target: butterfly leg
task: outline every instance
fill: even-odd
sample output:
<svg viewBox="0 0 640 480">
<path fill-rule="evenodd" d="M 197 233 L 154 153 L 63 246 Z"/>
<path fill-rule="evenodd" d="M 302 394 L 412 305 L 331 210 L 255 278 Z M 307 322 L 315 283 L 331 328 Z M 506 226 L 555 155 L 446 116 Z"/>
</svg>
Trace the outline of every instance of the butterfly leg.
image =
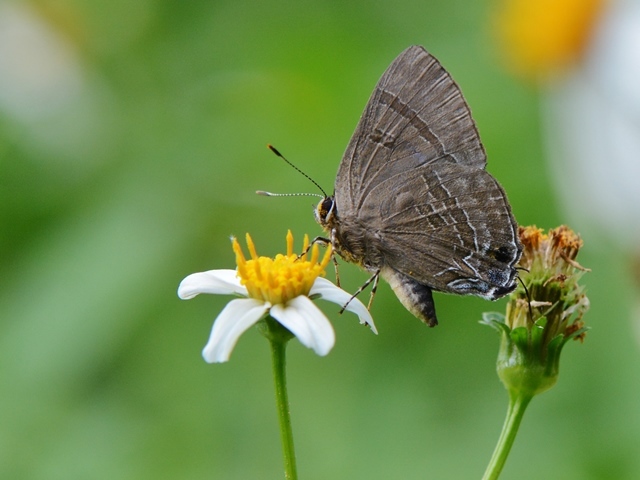
<svg viewBox="0 0 640 480">
<path fill-rule="evenodd" d="M 355 298 L 366 288 L 373 282 L 374 284 L 371 295 L 368 307 L 368 309 L 371 305 L 372 300 L 375 293 L 375 289 L 377 288 L 378 280 L 380 274 L 380 270 L 378 270 L 359 288 L 343 306 L 339 312 L 339 314 L 342 314 L 351 301 Z"/>
<path fill-rule="evenodd" d="M 318 244 L 326 247 L 328 245 L 332 243 L 331 239 L 324 237 L 317 236 L 311 241 L 309 247 L 307 248 L 311 248 L 312 245 L 317 243 Z"/>
<path fill-rule="evenodd" d="M 327 238 L 318 236 L 313 239 L 308 246 L 302 253 L 298 255 L 297 260 L 301 258 L 308 253 L 314 244 L 318 244 L 325 247 L 332 244 L 331 240 Z M 340 288 L 339 266 L 335 254 L 332 254 L 332 260 L 334 265 L 336 281 L 336 285 Z"/>
<path fill-rule="evenodd" d="M 303 252 L 299 254 L 296 260 L 298 260 L 308 253 L 310 251 L 314 244 L 318 244 L 325 247 L 331 244 L 331 240 L 327 238 L 323 237 L 315 237 L 309 244 L 305 250 Z"/>
<path fill-rule="evenodd" d="M 332 245 L 334 254 L 333 255 L 333 260 L 335 271 L 336 280 L 336 284 L 340 289 L 341 285 L 339 275 L 339 271 L 337 259 L 335 254 L 336 250 L 335 245 L 337 245 L 336 240 L 336 232 L 335 228 L 331 230 L 331 238 L 328 242 Z M 329 240 L 323 238 L 324 241 Z M 315 238 L 320 238 L 319 236 Z M 347 306 L 348 304 L 350 302 L 347 302 Z"/>
<path fill-rule="evenodd" d="M 379 270 L 372 278 L 374 278 L 373 284 L 371 292 L 369 301 L 367 306 L 367 310 L 370 310 L 372 305 L 373 299 L 377 290 L 377 288 L 379 280 L 379 272 L 380 274 Z"/>
<path fill-rule="evenodd" d="M 334 266 L 335 271 L 336 285 L 337 286 L 340 288 L 341 284 L 340 282 L 339 271 L 339 265 L 337 259 L 335 255 L 333 255 L 332 258 Z"/>
</svg>

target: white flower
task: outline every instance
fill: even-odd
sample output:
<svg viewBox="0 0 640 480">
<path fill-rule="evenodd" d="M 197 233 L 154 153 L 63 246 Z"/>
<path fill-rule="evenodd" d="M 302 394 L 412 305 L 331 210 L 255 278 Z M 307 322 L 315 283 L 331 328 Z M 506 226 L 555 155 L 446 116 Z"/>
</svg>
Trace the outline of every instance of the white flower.
<svg viewBox="0 0 640 480">
<path fill-rule="evenodd" d="M 313 246 L 311 260 L 307 260 L 305 254 L 300 258 L 293 253 L 293 237 L 290 231 L 287 236 L 287 255 L 277 255 L 274 259 L 267 257 L 258 257 L 251 239 L 247 234 L 247 241 L 252 259 L 246 260 L 237 241 L 232 238 L 238 270 L 223 269 L 196 273 L 187 276 L 178 287 L 178 296 L 182 299 L 190 299 L 201 293 L 218 294 L 236 294 L 247 298 L 231 300 L 215 320 L 209 340 L 203 351 L 203 358 L 210 363 L 227 361 L 240 335 L 268 314 L 286 328 L 306 346 L 322 356 L 326 355 L 335 344 L 335 334 L 329 321 L 311 299 L 320 298 L 342 305 L 347 305 L 345 309 L 357 314 L 361 323 L 366 324 L 377 334 L 371 315 L 363 303 L 327 280 L 320 277 L 332 255 L 329 248 L 322 262 L 318 263 L 318 245 Z M 305 246 L 303 251 L 307 249 L 309 238 L 305 236 Z"/>
</svg>

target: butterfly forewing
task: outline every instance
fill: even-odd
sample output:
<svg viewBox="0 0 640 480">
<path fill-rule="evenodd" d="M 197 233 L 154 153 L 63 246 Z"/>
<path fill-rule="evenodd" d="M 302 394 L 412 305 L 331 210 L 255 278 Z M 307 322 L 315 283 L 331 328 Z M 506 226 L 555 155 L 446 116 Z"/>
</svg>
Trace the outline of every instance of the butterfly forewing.
<svg viewBox="0 0 640 480">
<path fill-rule="evenodd" d="M 335 195 L 338 208 L 357 209 L 367 192 L 384 179 L 422 165 L 437 162 L 451 162 L 483 168 L 486 163 L 486 156 L 468 107 L 457 85 L 436 59 L 419 46 L 411 46 L 398 56 L 383 75 L 374 90 L 341 162 L 336 183 Z"/>
</svg>

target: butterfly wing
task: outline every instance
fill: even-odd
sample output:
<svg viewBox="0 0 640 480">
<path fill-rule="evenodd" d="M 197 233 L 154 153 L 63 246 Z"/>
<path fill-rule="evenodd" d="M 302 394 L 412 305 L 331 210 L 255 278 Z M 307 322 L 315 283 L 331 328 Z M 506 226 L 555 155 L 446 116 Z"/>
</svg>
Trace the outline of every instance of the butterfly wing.
<svg viewBox="0 0 640 480">
<path fill-rule="evenodd" d="M 361 211 L 364 217 L 379 219 L 372 223 L 368 249 L 379 253 L 385 265 L 408 276 L 419 283 L 440 291 L 459 294 L 472 294 L 493 300 L 511 291 L 515 284 L 516 271 L 514 267 L 520 256 L 521 249 L 517 234 L 517 225 L 513 217 L 504 191 L 495 179 L 484 170 L 455 164 L 443 164 L 435 166 L 421 166 L 403 175 L 392 177 L 378 184 L 365 198 Z"/>
<path fill-rule="evenodd" d="M 387 69 L 377 84 L 341 161 L 335 185 L 335 195 L 338 211 L 343 215 L 355 214 L 372 188 L 389 176 L 408 171 L 419 166 L 439 162 L 455 163 L 484 169 L 486 156 L 469 109 L 458 86 L 436 59 L 420 46 L 412 46 L 400 54 Z"/>
<path fill-rule="evenodd" d="M 403 304 L 414 314 L 431 326 L 437 323 L 431 290 L 477 295 L 490 299 L 498 298 L 514 289 L 516 273 L 514 266 L 522 252 L 517 236 L 517 227 L 502 187 L 485 170 L 486 156 L 469 109 L 458 86 L 435 58 L 419 46 L 413 46 L 401 53 L 381 77 L 365 109 L 340 165 L 335 187 L 335 205 L 340 222 L 333 232 L 347 258 L 381 274 L 390 284 Z"/>
</svg>

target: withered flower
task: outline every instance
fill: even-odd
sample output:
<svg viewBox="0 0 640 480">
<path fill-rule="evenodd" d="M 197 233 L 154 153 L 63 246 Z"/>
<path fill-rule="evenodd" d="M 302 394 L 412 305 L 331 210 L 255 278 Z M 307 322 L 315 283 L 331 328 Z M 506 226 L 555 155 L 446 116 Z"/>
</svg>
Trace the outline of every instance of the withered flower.
<svg viewBox="0 0 640 480">
<path fill-rule="evenodd" d="M 551 230 L 546 234 L 536 226 L 520 227 L 519 234 L 523 247 L 523 253 L 519 263 L 522 270 L 520 277 L 522 284 L 510 295 L 505 317 L 495 314 L 485 314 L 484 322 L 493 326 L 503 333 L 498 365 L 499 376 L 507 388 L 526 388 L 533 395 L 540 393 L 554 385 L 557 379 L 560 353 L 567 341 L 572 338 L 583 340 L 587 330 L 582 319 L 589 306 L 589 301 L 578 281 L 587 270 L 575 260 L 583 242 L 569 227 L 561 226 Z"/>
<path fill-rule="evenodd" d="M 587 270 L 575 260 L 583 242 L 579 236 L 566 226 L 557 227 L 545 234 L 543 230 L 532 226 L 519 228 L 519 237 L 524 249 L 519 263 L 521 284 L 510 295 L 505 315 L 498 313 L 484 313 L 482 322 L 501 332 L 501 344 L 497 362 L 497 372 L 509 394 L 509 407 L 501 435 L 483 479 L 492 480 L 498 477 L 510 450 L 526 407 L 534 396 L 551 388 L 558 379 L 560 354 L 565 344 L 571 339 L 583 340 L 587 330 L 582 319 L 589 306 L 589 301 L 578 281 Z"/>
</svg>

